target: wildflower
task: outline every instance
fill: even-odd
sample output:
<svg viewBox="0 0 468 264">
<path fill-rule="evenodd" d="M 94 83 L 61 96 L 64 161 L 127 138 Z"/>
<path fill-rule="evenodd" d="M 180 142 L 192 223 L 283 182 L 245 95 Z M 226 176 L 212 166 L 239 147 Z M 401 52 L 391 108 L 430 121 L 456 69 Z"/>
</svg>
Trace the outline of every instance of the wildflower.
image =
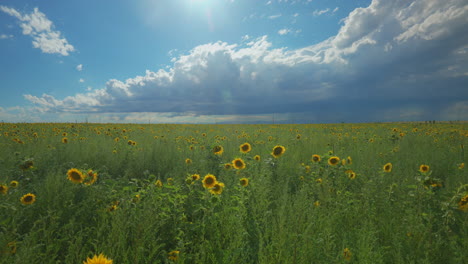
<svg viewBox="0 0 468 264">
<path fill-rule="evenodd" d="M 162 181 L 158 179 L 155 183 L 154 183 L 156 187 L 161 188 L 163 185 Z"/>
<path fill-rule="evenodd" d="M 215 176 L 211 174 L 206 174 L 202 182 L 204 188 L 213 188 L 217 181 Z"/>
<path fill-rule="evenodd" d="M 462 197 L 458 203 L 459 207 L 458 208 L 463 211 L 468 212 L 468 194 L 463 197 Z"/>
<path fill-rule="evenodd" d="M 23 195 L 20 199 L 21 203 L 25 205 L 29 205 L 33 204 L 36 200 L 36 196 L 34 194 L 30 193 Z"/>
<path fill-rule="evenodd" d="M 113 261 L 110 259 L 109 259 L 101 253 L 99 256 L 94 255 L 93 258 L 89 258 L 89 256 L 86 261 L 83 262 L 83 264 L 113 264 Z"/>
<path fill-rule="evenodd" d="M 189 158 L 188 157 L 185 161 L 186 164 L 191 164 L 192 162 L 193 161 Z"/>
<path fill-rule="evenodd" d="M 422 164 L 421 166 L 420 164 L 419 171 L 423 173 L 427 173 L 429 171 L 430 167 L 428 165 Z"/>
<path fill-rule="evenodd" d="M 344 259 L 348 261 L 350 260 L 352 255 L 351 251 L 347 248 L 345 248 L 343 252 L 343 257 L 346 258 Z"/>
<path fill-rule="evenodd" d="M 177 261 L 179 256 L 180 251 L 175 250 L 168 253 L 168 259 L 173 261 Z"/>
<path fill-rule="evenodd" d="M 320 155 L 315 154 L 311 156 L 313 157 L 310 159 L 314 162 L 320 162 L 321 160 L 321 159 Z"/>
<path fill-rule="evenodd" d="M 340 158 L 336 156 L 333 156 L 328 159 L 328 164 L 332 166 L 333 166 L 337 165 L 340 161 Z"/>
<path fill-rule="evenodd" d="M 240 146 L 240 151 L 243 153 L 247 153 L 251 151 L 251 145 L 249 143 L 245 143 L 241 145 Z"/>
<path fill-rule="evenodd" d="M 250 181 L 246 178 L 241 178 L 240 181 L 241 186 L 245 187 L 248 186 L 249 182 Z"/>
<path fill-rule="evenodd" d="M 0 193 L 5 194 L 7 194 L 8 190 L 8 186 L 0 184 Z"/>
<path fill-rule="evenodd" d="M 224 187 L 225 187 L 224 183 L 218 182 L 217 181 L 211 189 L 210 188 L 210 193 L 218 195 L 222 193 Z"/>
<path fill-rule="evenodd" d="M 390 163 L 388 163 L 384 165 L 383 168 L 384 172 L 391 172 L 392 168 L 392 164 Z"/>
<path fill-rule="evenodd" d="M 261 158 L 260 155 L 255 155 L 254 158 L 254 160 L 259 161 L 260 161 Z"/>
<path fill-rule="evenodd" d="M 232 160 L 232 164 L 234 168 L 240 170 L 240 169 L 244 169 L 246 166 L 245 162 L 240 158 L 239 158 Z"/>
<path fill-rule="evenodd" d="M 212 151 L 214 151 L 212 152 L 216 155 L 222 155 L 224 151 L 223 147 L 219 145 L 217 146 L 215 146 Z"/>
<path fill-rule="evenodd" d="M 73 169 L 68 170 L 67 175 L 68 176 L 67 178 L 74 183 L 82 183 L 84 180 L 84 174 L 83 176 L 82 172 L 75 168 L 71 168 Z"/>
<path fill-rule="evenodd" d="M 10 187 L 14 188 L 18 187 L 19 184 L 18 181 L 13 180 L 13 181 L 10 182 Z"/>
<path fill-rule="evenodd" d="M 284 154 L 286 150 L 286 148 L 280 145 L 278 145 L 274 147 L 273 150 L 271 154 L 276 158 L 277 158 Z"/>
</svg>

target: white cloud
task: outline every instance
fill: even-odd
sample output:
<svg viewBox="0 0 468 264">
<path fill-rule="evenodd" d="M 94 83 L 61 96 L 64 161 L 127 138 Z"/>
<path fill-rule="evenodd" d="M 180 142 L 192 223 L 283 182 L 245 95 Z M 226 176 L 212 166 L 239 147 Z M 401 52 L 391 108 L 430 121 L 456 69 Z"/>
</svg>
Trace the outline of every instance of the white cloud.
<svg viewBox="0 0 468 264">
<path fill-rule="evenodd" d="M 278 18 L 282 16 L 281 14 L 276 14 L 278 15 L 273 15 L 267 17 L 270 19 L 274 19 Z"/>
<path fill-rule="evenodd" d="M 83 66 L 84 65 L 80 64 L 76 66 L 76 70 L 78 71 L 82 71 L 83 70 Z"/>
<path fill-rule="evenodd" d="M 84 79 L 80 78 L 79 81 L 80 83 L 84 83 L 86 81 Z"/>
<path fill-rule="evenodd" d="M 326 13 L 330 11 L 330 9 L 328 8 L 321 10 L 314 10 L 312 14 L 315 16 L 319 16 Z"/>
<path fill-rule="evenodd" d="M 10 34 L 11 35 L 1 34 L 0 37 L 0 39 L 9 39 L 14 37 L 14 36 Z"/>
<path fill-rule="evenodd" d="M 344 121 L 348 118 L 360 118 L 364 121 L 396 118 L 413 119 L 423 119 L 435 112 L 446 109 L 447 115 L 466 109 L 466 103 L 456 103 L 468 100 L 468 92 L 466 88 L 468 61 L 466 20 L 462 17 L 468 17 L 468 7 L 463 0 L 420 0 L 408 5 L 406 1 L 383 1 L 374 0 L 369 7 L 357 9 L 350 13 L 337 35 L 319 43 L 301 49 L 275 48 L 266 36 L 237 44 L 229 44 L 221 41 L 198 46 L 174 60 L 172 67 L 155 71 L 147 70 L 144 75 L 124 80 L 109 79 L 104 88 L 59 99 L 47 94 L 41 96 L 25 95 L 26 99 L 36 105 L 44 112 L 73 113 L 132 113 L 139 112 L 172 113 L 183 116 L 225 115 L 260 114 L 309 111 L 319 113 L 322 120 L 337 122 Z M 400 109 L 409 109 L 406 114 Z M 353 112 L 347 111 L 353 106 Z"/>
<path fill-rule="evenodd" d="M 332 12 L 334 13 L 338 11 L 339 9 L 339 7 L 335 7 L 335 8 Z"/>
<path fill-rule="evenodd" d="M 298 17 L 299 15 L 299 13 L 296 13 L 291 16 L 295 17 Z"/>
<path fill-rule="evenodd" d="M 278 31 L 278 34 L 283 35 L 285 35 L 289 33 L 290 32 L 292 31 L 289 29 L 285 29 L 287 28 L 283 29 L 282 29 Z"/>
<path fill-rule="evenodd" d="M 272 4 L 272 1 L 269 1 L 265 4 L 268 5 Z"/>
<path fill-rule="evenodd" d="M 48 19 L 44 13 L 40 12 L 38 8 L 34 8 L 33 12 L 29 14 L 22 14 L 15 9 L 4 6 L 0 6 L 0 10 L 16 18 L 20 21 L 20 26 L 24 35 L 30 35 L 33 39 L 33 47 L 38 48 L 44 53 L 59 54 L 63 56 L 68 56 L 69 52 L 73 52 L 75 49 L 66 39 L 62 37 L 60 32 L 53 29 L 53 23 Z"/>
</svg>

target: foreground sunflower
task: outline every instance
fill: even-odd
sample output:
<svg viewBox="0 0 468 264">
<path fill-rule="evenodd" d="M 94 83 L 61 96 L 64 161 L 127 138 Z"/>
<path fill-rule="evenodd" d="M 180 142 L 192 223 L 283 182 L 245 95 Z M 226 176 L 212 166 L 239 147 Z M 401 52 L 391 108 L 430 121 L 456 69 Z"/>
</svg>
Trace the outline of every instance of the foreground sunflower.
<svg viewBox="0 0 468 264">
<path fill-rule="evenodd" d="M 388 163 L 384 165 L 383 168 L 384 172 L 391 172 L 392 168 L 392 164 L 390 163 Z"/>
<path fill-rule="evenodd" d="M 313 157 L 310 159 L 314 162 L 320 162 L 321 160 L 321 159 L 320 155 L 315 154 L 311 156 Z"/>
<path fill-rule="evenodd" d="M 428 165 L 422 164 L 421 166 L 420 164 L 419 171 L 423 173 L 427 173 L 429 171 L 430 167 Z"/>
<path fill-rule="evenodd" d="M 111 264 L 114 262 L 110 259 L 109 259 L 101 253 L 99 256 L 94 255 L 93 258 L 89 258 L 89 256 L 86 261 L 83 262 L 83 264 Z"/>
<path fill-rule="evenodd" d="M 245 162 L 240 158 L 237 158 L 232 161 L 233 168 L 234 167 L 236 169 L 241 170 L 239 169 L 244 169 L 246 166 Z"/>
<path fill-rule="evenodd" d="M 286 148 L 280 145 L 278 145 L 274 147 L 271 154 L 276 158 L 277 158 L 284 154 L 286 150 Z"/>
<path fill-rule="evenodd" d="M 458 208 L 463 211 L 468 212 L 468 194 L 463 197 L 462 197 L 458 203 L 459 207 Z"/>
<path fill-rule="evenodd" d="M 251 145 L 249 143 L 245 143 L 241 145 L 240 146 L 240 152 L 245 153 L 247 153 L 251 151 Z"/>
<path fill-rule="evenodd" d="M 336 156 L 333 156 L 328 159 L 328 164 L 332 166 L 333 166 L 337 165 L 340 161 L 340 158 Z"/>
<path fill-rule="evenodd" d="M 250 181 L 246 178 L 241 178 L 240 181 L 241 186 L 245 187 L 248 186 L 249 182 Z"/>
<path fill-rule="evenodd" d="M 85 177 L 84 176 L 82 173 L 82 172 L 75 168 L 71 168 L 73 169 L 68 170 L 67 174 L 67 178 L 74 183 L 81 183 L 83 182 Z"/>
<path fill-rule="evenodd" d="M 216 183 L 215 183 L 213 187 L 210 189 L 210 193 L 218 195 L 222 193 L 224 187 L 225 187 L 224 183 L 218 182 Z"/>
<path fill-rule="evenodd" d="M 179 256 L 180 251 L 175 250 L 168 253 L 168 259 L 173 261 L 177 261 Z"/>
<path fill-rule="evenodd" d="M 207 174 L 202 181 L 203 185 L 203 187 L 208 189 L 209 188 L 213 188 L 216 183 L 217 183 L 216 176 L 215 176 L 211 174 Z"/>
<path fill-rule="evenodd" d="M 33 204 L 36 200 L 36 196 L 34 194 L 30 193 L 23 195 L 20 199 L 21 203 L 25 205 L 29 205 Z"/>
<path fill-rule="evenodd" d="M 222 155 L 224 151 L 223 147 L 219 145 L 214 147 L 213 148 L 212 150 L 215 155 Z"/>
</svg>

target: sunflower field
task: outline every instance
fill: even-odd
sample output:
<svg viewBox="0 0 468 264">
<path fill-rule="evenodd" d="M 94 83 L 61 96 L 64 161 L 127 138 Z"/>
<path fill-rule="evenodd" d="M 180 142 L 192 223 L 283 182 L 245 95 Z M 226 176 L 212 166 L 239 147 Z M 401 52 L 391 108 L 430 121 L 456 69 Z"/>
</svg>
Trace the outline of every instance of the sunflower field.
<svg viewBox="0 0 468 264">
<path fill-rule="evenodd" d="M 0 123 L 0 263 L 108 263 L 236 263 L 466 263 L 468 258 L 468 178 L 467 158 L 468 123 L 303 124 L 299 125 L 212 125 L 42 123 Z"/>
</svg>

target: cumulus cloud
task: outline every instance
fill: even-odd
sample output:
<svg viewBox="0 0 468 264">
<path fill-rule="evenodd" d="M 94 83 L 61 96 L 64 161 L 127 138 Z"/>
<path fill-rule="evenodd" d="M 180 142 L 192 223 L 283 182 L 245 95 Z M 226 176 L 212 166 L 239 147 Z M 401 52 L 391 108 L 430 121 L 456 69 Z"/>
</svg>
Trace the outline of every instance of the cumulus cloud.
<svg viewBox="0 0 468 264">
<path fill-rule="evenodd" d="M 44 53 L 59 54 L 63 56 L 68 56 L 69 52 L 73 52 L 75 49 L 66 39 L 62 37 L 60 32 L 53 29 L 54 27 L 52 21 L 49 20 L 44 13 L 40 12 L 38 8 L 34 8 L 33 12 L 29 14 L 22 14 L 13 8 L 4 6 L 0 6 L 0 10 L 7 14 L 16 18 L 20 21 L 20 25 L 23 34 L 31 36 L 33 39 L 32 43 L 34 48 L 39 48 Z"/>
<path fill-rule="evenodd" d="M 237 44 L 232 44 L 220 41 L 198 46 L 174 59 L 172 67 L 155 71 L 147 70 L 144 75 L 124 80 L 110 79 L 103 88 L 59 99 L 47 94 L 41 96 L 25 95 L 26 99 L 45 112 L 74 113 L 173 113 L 180 116 L 239 115 L 254 115 L 274 113 L 311 113 L 308 118 L 333 122 L 348 120 L 359 121 L 377 121 L 393 117 L 399 120 L 429 119 L 436 114 L 448 116 L 465 109 L 468 96 L 466 70 L 468 66 L 468 30 L 467 26 L 468 6 L 463 0 L 423 0 L 411 2 L 374 0 L 368 7 L 355 9 L 345 20 L 337 35 L 314 45 L 298 49 L 277 48 L 264 36 Z"/>
<path fill-rule="evenodd" d="M 83 70 L 83 66 L 84 65 L 80 64 L 76 66 L 76 70 L 78 71 L 82 71 Z"/>
<path fill-rule="evenodd" d="M 286 28 L 284 29 L 282 29 L 278 31 L 278 34 L 281 35 L 285 35 L 289 33 L 290 31 L 291 33 L 291 30 Z"/>
</svg>

